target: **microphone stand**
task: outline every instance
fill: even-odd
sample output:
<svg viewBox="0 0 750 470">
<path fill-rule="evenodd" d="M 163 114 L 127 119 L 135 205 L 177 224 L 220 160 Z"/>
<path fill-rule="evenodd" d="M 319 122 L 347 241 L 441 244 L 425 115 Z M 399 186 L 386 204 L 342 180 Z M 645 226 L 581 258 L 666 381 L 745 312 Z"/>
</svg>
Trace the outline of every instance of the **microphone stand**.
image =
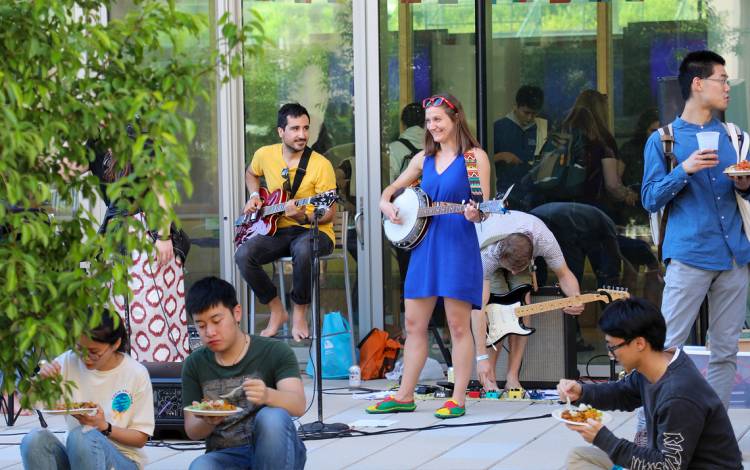
<svg viewBox="0 0 750 470">
<path fill-rule="evenodd" d="M 300 425 L 299 432 L 302 436 L 307 437 L 314 435 L 336 435 L 349 431 L 349 426 L 343 423 L 323 423 L 322 377 L 321 342 L 320 300 L 319 271 L 320 257 L 319 246 L 319 220 L 326 212 L 327 208 L 323 205 L 314 209 L 311 225 L 311 240 L 312 250 L 311 263 L 312 267 L 311 276 L 311 298 L 312 320 L 314 327 L 314 339 L 313 343 L 315 351 L 314 361 L 315 383 L 314 390 L 317 394 L 317 421 Z"/>
</svg>

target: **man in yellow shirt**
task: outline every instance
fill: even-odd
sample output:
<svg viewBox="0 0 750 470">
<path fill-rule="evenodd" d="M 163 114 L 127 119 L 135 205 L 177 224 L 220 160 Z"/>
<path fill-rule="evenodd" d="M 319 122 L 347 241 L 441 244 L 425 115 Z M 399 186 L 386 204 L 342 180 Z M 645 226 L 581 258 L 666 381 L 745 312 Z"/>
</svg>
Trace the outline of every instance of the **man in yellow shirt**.
<svg viewBox="0 0 750 470">
<path fill-rule="evenodd" d="M 267 273 L 263 269 L 263 265 L 285 256 L 291 256 L 293 260 L 293 286 L 290 299 L 294 302 L 292 329 L 293 338 L 298 341 L 309 337 L 309 328 L 306 315 L 311 296 L 311 233 L 310 226 L 314 208 L 310 205 L 298 207 L 291 198 L 298 199 L 307 198 L 336 188 L 335 174 L 332 164 L 322 155 L 313 151 L 301 180 L 297 182 L 296 175 L 308 141 L 310 118 L 306 109 L 298 103 L 290 103 L 282 106 L 278 111 L 277 130 L 282 143 L 262 147 L 256 151 L 245 173 L 246 186 L 250 196 L 242 212 L 251 213 L 263 206 L 259 196 L 260 178 L 264 177 L 267 189 L 272 192 L 278 189 L 294 192 L 286 204 L 284 214 L 279 218 L 277 231 L 272 235 L 255 235 L 242 244 L 235 253 L 235 260 L 243 277 L 253 290 L 260 302 L 269 306 L 271 316 L 267 327 L 261 332 L 261 336 L 275 336 L 281 327 L 288 319 L 288 313 L 284 308 L 276 288 Z M 334 245 L 334 236 L 332 222 L 335 215 L 335 207 L 331 206 L 319 220 L 319 251 L 321 256 L 332 253 Z"/>
</svg>

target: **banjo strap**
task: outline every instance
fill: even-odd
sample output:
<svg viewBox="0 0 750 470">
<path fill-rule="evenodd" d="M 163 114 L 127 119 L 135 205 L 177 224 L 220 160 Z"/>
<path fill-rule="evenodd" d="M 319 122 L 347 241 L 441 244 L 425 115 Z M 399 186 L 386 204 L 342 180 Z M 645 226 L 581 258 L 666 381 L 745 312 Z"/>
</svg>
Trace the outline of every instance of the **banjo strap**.
<svg viewBox="0 0 750 470">
<path fill-rule="evenodd" d="M 480 182 L 479 171 L 477 165 L 477 161 L 473 151 L 469 149 L 469 151 L 464 152 L 464 157 L 468 180 L 470 185 L 471 193 L 471 198 L 476 202 L 483 202 L 483 195 Z"/>
</svg>

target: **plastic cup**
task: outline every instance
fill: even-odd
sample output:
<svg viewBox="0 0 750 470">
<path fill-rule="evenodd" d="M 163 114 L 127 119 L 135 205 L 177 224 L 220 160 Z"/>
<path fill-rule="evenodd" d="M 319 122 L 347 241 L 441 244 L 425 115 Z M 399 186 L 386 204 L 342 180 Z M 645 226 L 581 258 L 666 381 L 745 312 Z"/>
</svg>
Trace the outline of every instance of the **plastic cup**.
<svg viewBox="0 0 750 470">
<path fill-rule="evenodd" d="M 719 137 L 720 133 L 715 131 L 705 131 L 703 132 L 698 132 L 696 135 L 698 143 L 699 150 L 718 150 L 719 141 Z"/>
</svg>

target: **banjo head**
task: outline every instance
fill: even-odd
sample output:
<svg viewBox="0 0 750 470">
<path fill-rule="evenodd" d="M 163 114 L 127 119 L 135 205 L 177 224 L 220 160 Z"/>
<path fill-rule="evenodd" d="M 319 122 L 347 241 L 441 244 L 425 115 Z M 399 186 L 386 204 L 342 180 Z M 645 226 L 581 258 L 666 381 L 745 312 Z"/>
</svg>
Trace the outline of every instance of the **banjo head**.
<svg viewBox="0 0 750 470">
<path fill-rule="evenodd" d="M 421 235 L 428 219 L 424 217 L 418 217 L 419 208 L 428 206 L 430 202 L 428 196 L 421 188 L 415 187 L 410 187 L 404 189 L 399 195 L 394 198 L 393 203 L 398 209 L 401 222 L 400 224 L 395 224 L 385 217 L 383 223 L 385 235 L 391 243 L 400 248 L 409 249 L 415 246 L 421 239 Z"/>
</svg>

